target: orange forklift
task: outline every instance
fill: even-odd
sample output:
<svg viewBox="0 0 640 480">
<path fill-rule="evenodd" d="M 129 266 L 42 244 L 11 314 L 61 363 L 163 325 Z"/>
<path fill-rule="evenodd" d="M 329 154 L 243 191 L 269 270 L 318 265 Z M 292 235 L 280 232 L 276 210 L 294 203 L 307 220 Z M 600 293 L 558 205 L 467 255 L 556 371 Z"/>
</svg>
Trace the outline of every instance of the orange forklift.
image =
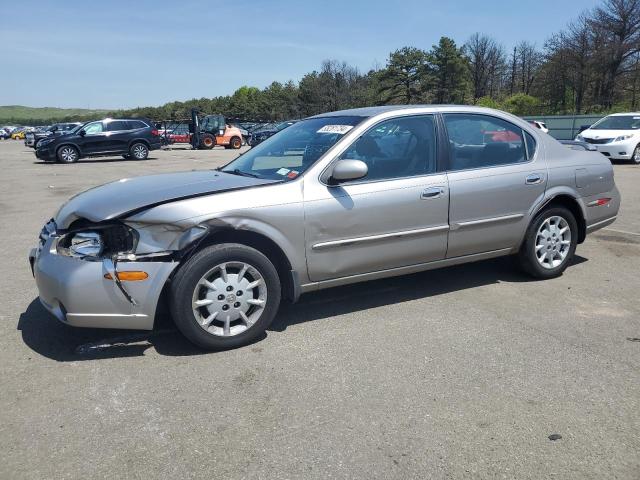
<svg viewBox="0 0 640 480">
<path fill-rule="evenodd" d="M 212 149 L 215 145 L 223 146 L 228 149 L 239 149 L 242 145 L 242 132 L 236 127 L 227 125 L 223 115 L 206 115 L 201 120 L 198 114 L 202 112 L 196 108 L 192 108 L 191 113 L 191 121 L 189 126 L 190 134 L 190 143 L 194 149 Z"/>
</svg>

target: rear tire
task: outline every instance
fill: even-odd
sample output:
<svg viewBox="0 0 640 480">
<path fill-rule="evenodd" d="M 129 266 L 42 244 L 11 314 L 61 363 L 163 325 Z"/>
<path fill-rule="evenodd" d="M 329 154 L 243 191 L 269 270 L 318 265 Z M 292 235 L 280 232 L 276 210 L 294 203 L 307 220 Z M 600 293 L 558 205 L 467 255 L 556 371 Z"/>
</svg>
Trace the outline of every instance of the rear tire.
<svg viewBox="0 0 640 480">
<path fill-rule="evenodd" d="M 141 142 L 137 142 L 132 145 L 129 150 L 129 154 L 130 158 L 137 160 L 144 160 L 148 158 L 149 150 L 145 144 Z"/>
<path fill-rule="evenodd" d="M 203 134 L 200 140 L 200 148 L 208 150 L 212 149 L 215 145 L 216 141 L 214 136 L 210 134 Z"/>
<path fill-rule="evenodd" d="M 271 323 L 279 307 L 281 296 L 281 287 L 277 270 L 267 257 L 257 250 L 244 245 L 231 243 L 209 246 L 197 253 L 180 268 L 171 283 L 170 298 L 171 314 L 178 329 L 193 343 L 207 350 L 222 350 L 244 346 L 260 338 Z"/>
<path fill-rule="evenodd" d="M 527 229 L 524 242 L 518 254 L 519 264 L 524 271 L 535 278 L 542 279 L 548 279 L 560 276 L 568 266 L 575 252 L 578 236 L 578 228 L 576 220 L 572 212 L 563 207 L 550 207 L 537 214 Z"/>
<path fill-rule="evenodd" d="M 57 150 L 57 158 L 58 162 L 63 163 L 74 163 L 78 161 L 79 157 L 79 152 L 77 148 L 73 146 L 69 145 L 64 145 Z"/>
</svg>

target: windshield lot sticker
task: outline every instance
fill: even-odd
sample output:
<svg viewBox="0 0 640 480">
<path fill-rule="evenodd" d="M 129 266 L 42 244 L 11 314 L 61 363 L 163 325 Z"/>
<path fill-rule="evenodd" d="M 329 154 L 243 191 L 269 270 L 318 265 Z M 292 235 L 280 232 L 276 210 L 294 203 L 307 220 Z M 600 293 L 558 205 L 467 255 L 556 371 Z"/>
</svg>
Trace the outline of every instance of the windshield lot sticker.
<svg viewBox="0 0 640 480">
<path fill-rule="evenodd" d="M 325 125 L 316 132 L 319 133 L 331 133 L 344 134 L 351 130 L 354 127 L 350 125 Z"/>
<path fill-rule="evenodd" d="M 284 176 L 288 174 L 290 171 L 289 169 L 285 168 L 280 168 L 280 169 L 276 171 L 276 174 Z"/>
</svg>

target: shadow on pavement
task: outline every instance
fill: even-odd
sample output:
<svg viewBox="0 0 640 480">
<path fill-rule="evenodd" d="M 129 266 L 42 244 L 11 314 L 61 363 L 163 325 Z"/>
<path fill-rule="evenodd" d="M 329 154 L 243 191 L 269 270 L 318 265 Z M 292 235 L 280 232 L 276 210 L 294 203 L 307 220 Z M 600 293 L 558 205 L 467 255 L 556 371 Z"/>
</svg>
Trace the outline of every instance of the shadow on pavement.
<svg viewBox="0 0 640 480">
<path fill-rule="evenodd" d="M 297 304 L 283 304 L 269 331 L 284 332 L 288 326 L 369 309 L 385 305 L 390 305 L 503 282 L 507 283 L 535 281 L 519 272 L 509 257 L 419 273 L 406 276 L 379 280 L 329 289 L 304 295 Z M 110 358 L 142 356 L 151 346 L 161 355 L 184 356 L 208 353 L 191 344 L 178 331 L 166 313 L 159 313 L 154 331 L 131 331 L 100 329 L 82 329 L 70 327 L 58 321 L 44 309 L 36 297 L 21 315 L 17 326 L 26 345 L 39 354 L 57 361 L 78 361 Z M 577 265 L 588 260 L 576 254 L 571 265 Z M 166 312 L 166 307 L 158 309 Z M 266 334 L 256 341 L 266 338 Z"/>
</svg>

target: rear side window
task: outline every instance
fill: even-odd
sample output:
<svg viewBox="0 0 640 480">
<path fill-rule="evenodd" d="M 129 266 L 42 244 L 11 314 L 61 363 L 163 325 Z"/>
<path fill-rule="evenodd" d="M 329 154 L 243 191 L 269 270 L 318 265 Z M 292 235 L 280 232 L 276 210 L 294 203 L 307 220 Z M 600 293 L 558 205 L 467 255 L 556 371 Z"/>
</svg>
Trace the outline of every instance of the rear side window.
<svg viewBox="0 0 640 480">
<path fill-rule="evenodd" d="M 137 129 L 144 128 L 147 126 L 144 122 L 137 120 L 131 120 L 128 122 L 130 126 L 130 129 Z"/>
<path fill-rule="evenodd" d="M 443 114 L 450 145 L 450 161 L 449 170 L 460 170 L 481 168 L 526 162 L 535 153 L 535 142 L 533 138 L 519 127 L 499 118 L 487 115 L 465 114 Z M 525 135 L 530 137 L 525 142 Z"/>
<path fill-rule="evenodd" d="M 114 120 L 108 123 L 107 124 L 107 131 L 122 131 L 127 130 L 129 129 L 128 125 L 126 121 Z"/>
</svg>

